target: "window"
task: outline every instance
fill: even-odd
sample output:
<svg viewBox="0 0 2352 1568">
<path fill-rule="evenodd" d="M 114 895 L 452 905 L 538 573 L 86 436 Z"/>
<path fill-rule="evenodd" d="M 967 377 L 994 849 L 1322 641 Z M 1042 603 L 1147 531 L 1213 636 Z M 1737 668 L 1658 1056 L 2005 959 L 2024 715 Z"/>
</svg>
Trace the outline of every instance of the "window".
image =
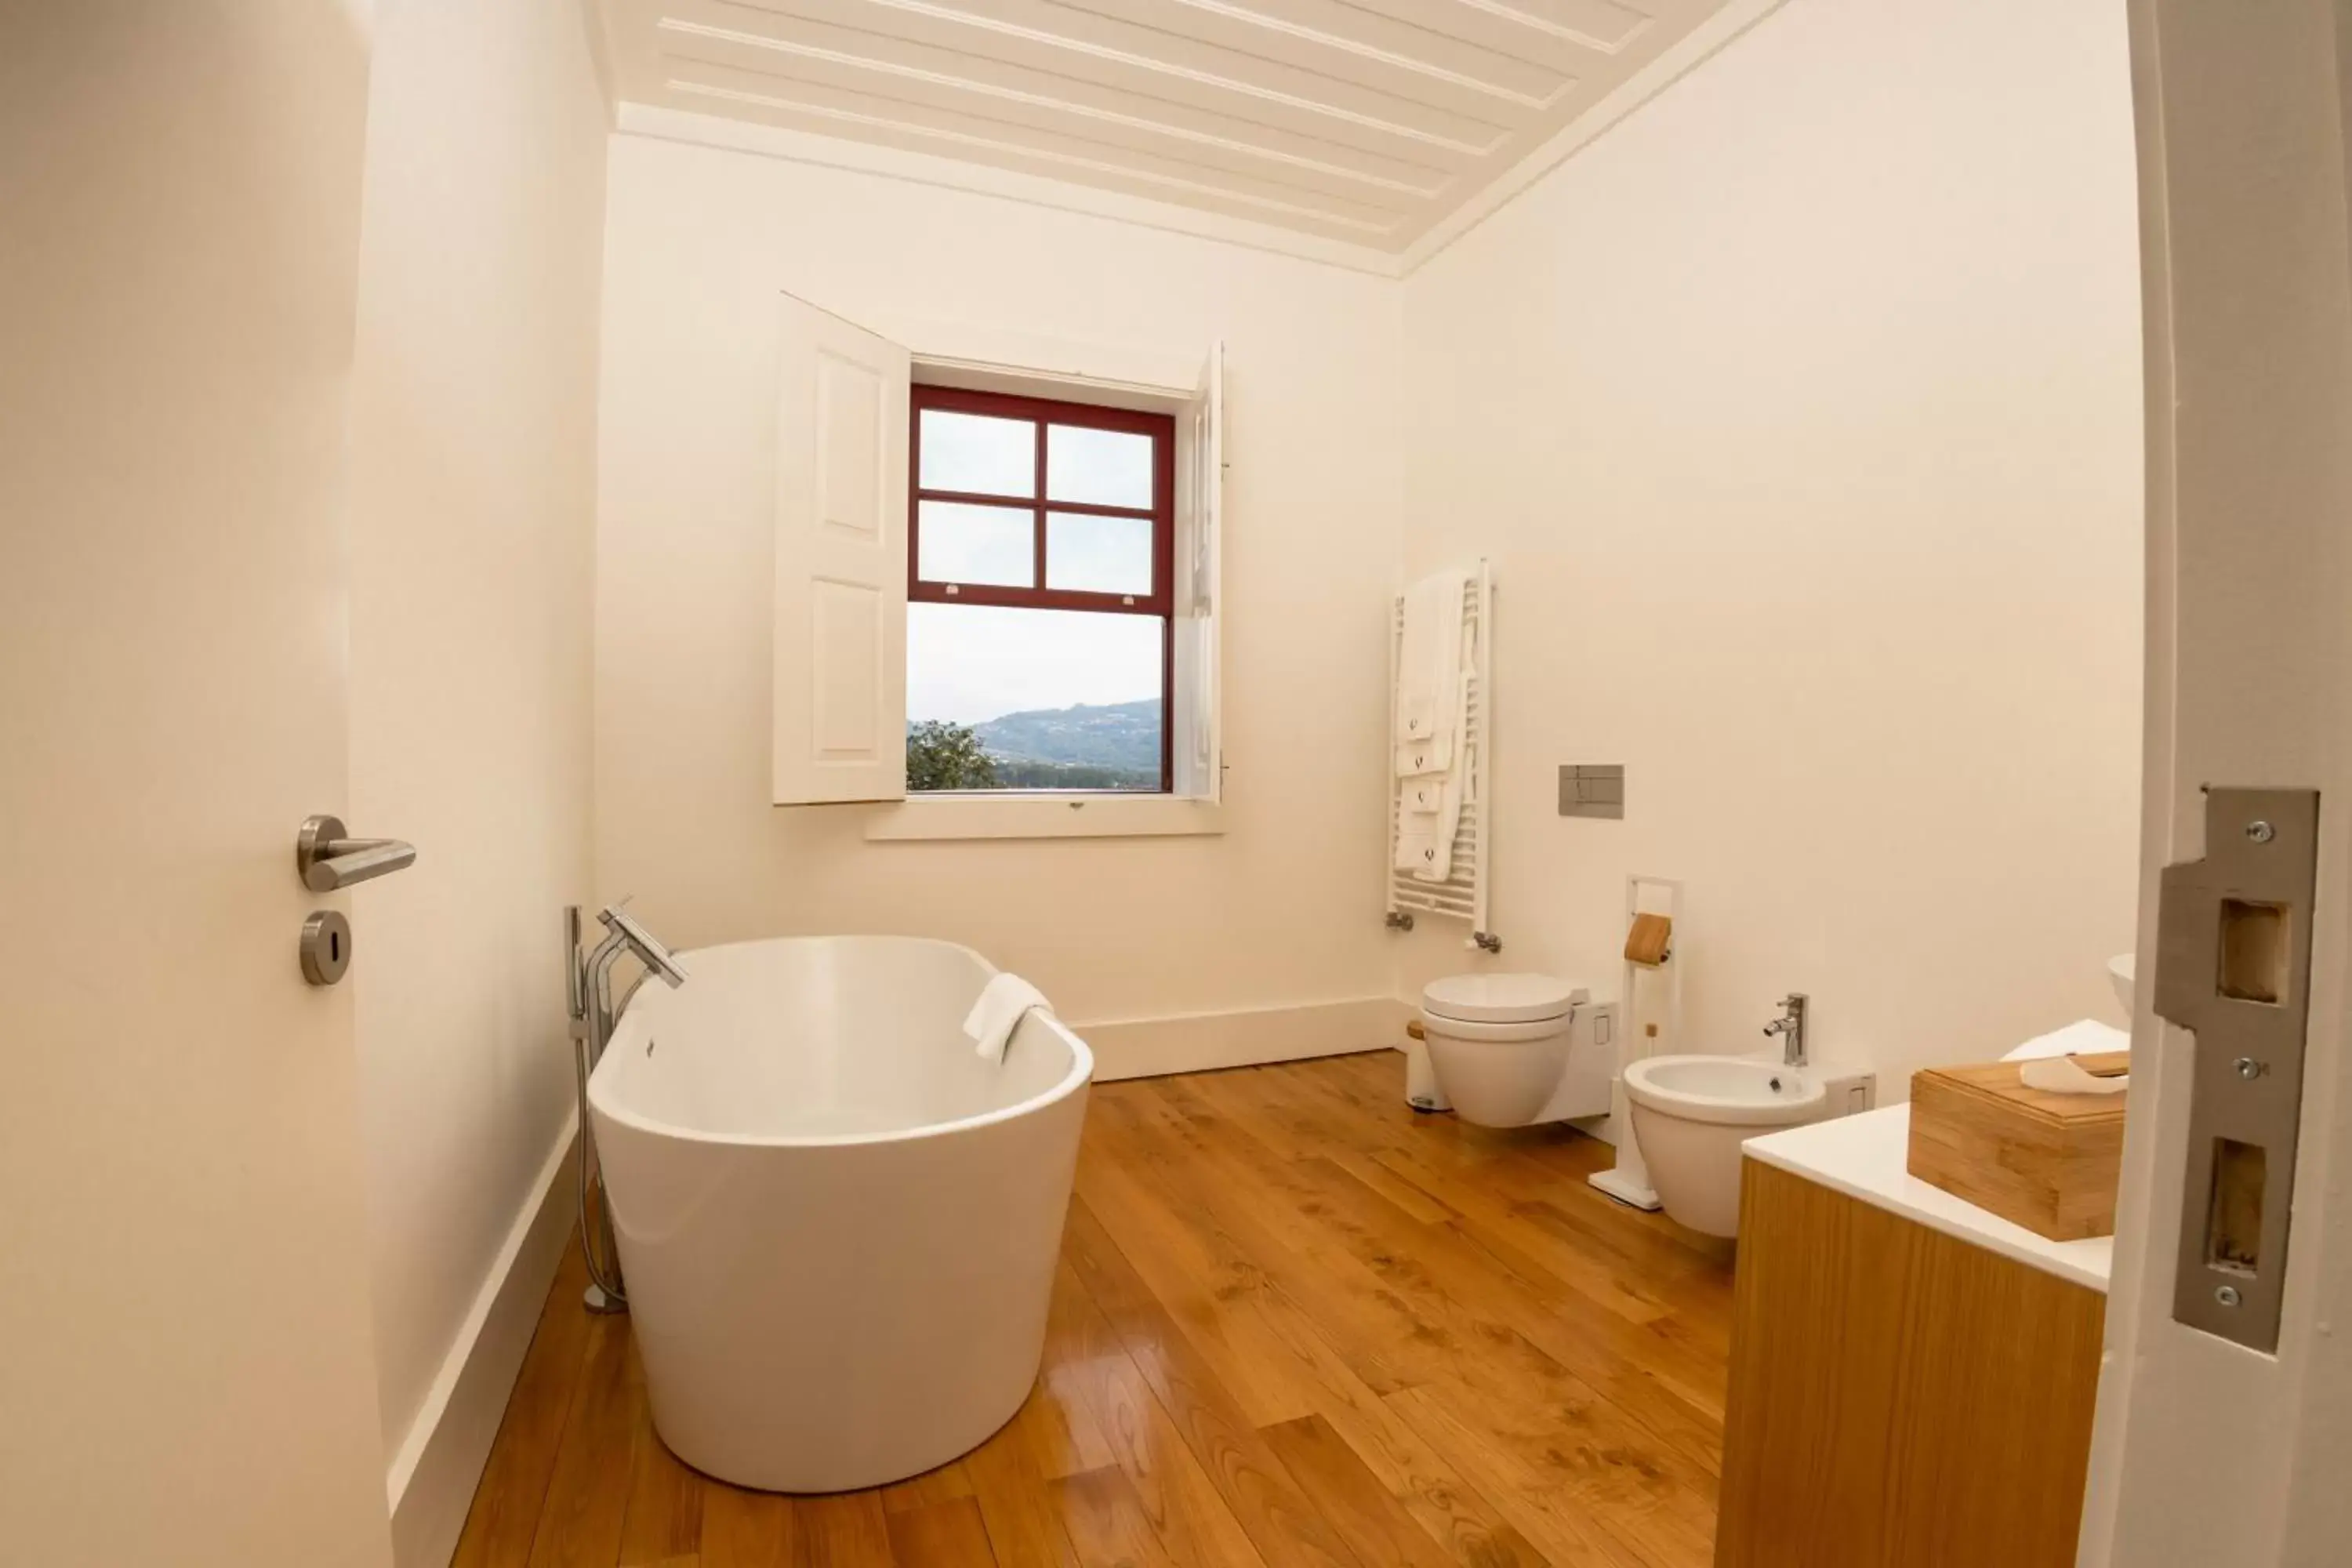
<svg viewBox="0 0 2352 1568">
<path fill-rule="evenodd" d="M 780 293 L 777 307 L 771 798 L 777 806 L 893 805 L 865 815 L 867 839 L 1108 837 L 1223 832 L 1224 347 L 1212 342 L 1194 374 L 1160 353 L 1059 342 L 968 327 L 927 327 L 921 353 L 811 303 Z"/>
<path fill-rule="evenodd" d="M 1170 415 L 919 384 L 911 389 L 907 643 L 908 786 L 910 791 L 1030 790 L 1170 793 L 1174 767 L 1176 422 Z"/>
</svg>

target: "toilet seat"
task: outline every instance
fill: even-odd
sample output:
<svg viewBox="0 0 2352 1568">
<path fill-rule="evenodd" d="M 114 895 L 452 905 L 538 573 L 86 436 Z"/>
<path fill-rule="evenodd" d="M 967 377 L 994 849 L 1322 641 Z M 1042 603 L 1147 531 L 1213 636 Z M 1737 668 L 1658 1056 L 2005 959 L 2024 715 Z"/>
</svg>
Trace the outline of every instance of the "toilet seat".
<svg viewBox="0 0 2352 1568">
<path fill-rule="evenodd" d="M 1556 1024 L 1590 1000 L 1589 986 L 1538 973 L 1503 973 L 1450 975 L 1433 982 L 1423 991 L 1421 1006 L 1424 1016 L 1454 1024 L 1495 1026 Z"/>
<path fill-rule="evenodd" d="M 1485 1044 L 1517 1044 L 1547 1041 L 1564 1036 L 1568 1016 L 1503 1023 L 1477 1023 L 1423 1012 L 1424 1033 L 1442 1036 L 1445 1038 Z"/>
</svg>

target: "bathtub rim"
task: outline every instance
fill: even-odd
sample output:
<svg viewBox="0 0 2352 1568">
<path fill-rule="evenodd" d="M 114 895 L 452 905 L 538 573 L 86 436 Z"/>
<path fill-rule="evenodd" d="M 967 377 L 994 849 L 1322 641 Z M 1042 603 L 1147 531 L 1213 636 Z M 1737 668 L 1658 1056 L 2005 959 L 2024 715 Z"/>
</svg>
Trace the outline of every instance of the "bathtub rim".
<svg viewBox="0 0 2352 1568">
<path fill-rule="evenodd" d="M 709 1132 L 667 1122 L 615 1104 L 605 1080 L 605 1064 L 625 1041 L 634 1043 L 631 1005 L 617 1023 L 604 1056 L 589 1077 L 589 1109 L 620 1125 L 657 1137 L 709 1144 L 751 1148 L 804 1149 L 857 1147 L 922 1140 L 979 1130 L 1045 1111 L 1088 1087 L 1095 1065 L 1090 1047 L 1054 1013 L 1037 1015 L 1069 1047 L 1073 1062 L 1067 1073 L 1045 1090 L 1013 1105 L 950 1121 L 923 1124 L 890 1131 L 799 1136 Z M 983 983 L 1003 971 L 972 947 L 943 939 L 884 934 L 828 933 L 750 939 L 679 951 L 677 954 L 691 984 L 693 961 L 698 954 L 795 943 L 870 942 L 946 949 L 964 955 L 982 967 Z"/>
</svg>

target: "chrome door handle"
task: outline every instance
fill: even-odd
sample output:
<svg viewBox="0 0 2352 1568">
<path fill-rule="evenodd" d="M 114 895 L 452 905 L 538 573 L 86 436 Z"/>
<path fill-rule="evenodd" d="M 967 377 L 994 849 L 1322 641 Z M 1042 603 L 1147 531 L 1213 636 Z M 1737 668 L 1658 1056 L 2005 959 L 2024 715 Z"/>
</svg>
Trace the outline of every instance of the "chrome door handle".
<svg viewBox="0 0 2352 1568">
<path fill-rule="evenodd" d="M 417 854 L 412 844 L 395 839 L 367 839 L 349 837 L 341 820 L 327 814 L 307 817 L 299 832 L 296 851 L 297 870 L 304 886 L 314 892 L 328 892 L 404 868 L 415 862 Z"/>
</svg>

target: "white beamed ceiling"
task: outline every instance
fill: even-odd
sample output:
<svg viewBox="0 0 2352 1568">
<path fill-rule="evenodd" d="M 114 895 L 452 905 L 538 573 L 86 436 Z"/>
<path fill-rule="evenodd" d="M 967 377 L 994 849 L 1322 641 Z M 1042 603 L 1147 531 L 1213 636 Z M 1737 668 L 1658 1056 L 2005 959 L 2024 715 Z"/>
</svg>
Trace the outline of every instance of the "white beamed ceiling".
<svg viewBox="0 0 2352 1568">
<path fill-rule="evenodd" d="M 616 94 L 625 102 L 755 123 L 1142 197 L 1384 253 L 1401 253 L 1581 121 L 1614 118 L 1642 81 L 1752 0 L 601 0 Z"/>
</svg>

